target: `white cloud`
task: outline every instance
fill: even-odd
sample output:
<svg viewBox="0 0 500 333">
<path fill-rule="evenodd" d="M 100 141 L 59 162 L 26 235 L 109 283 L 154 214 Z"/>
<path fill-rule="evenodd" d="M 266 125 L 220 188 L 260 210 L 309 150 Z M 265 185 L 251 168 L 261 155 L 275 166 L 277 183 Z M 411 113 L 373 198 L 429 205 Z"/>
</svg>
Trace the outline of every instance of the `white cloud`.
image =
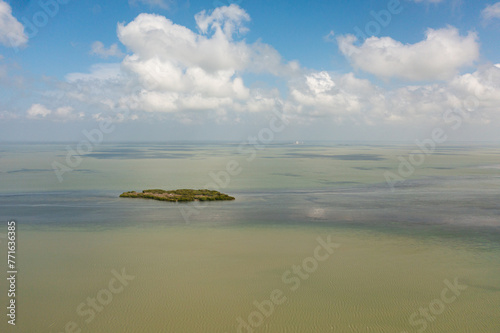
<svg viewBox="0 0 500 333">
<path fill-rule="evenodd" d="M 332 80 L 330 76 L 326 71 L 323 71 L 318 73 L 313 73 L 306 76 L 306 82 L 310 90 L 316 95 L 322 93 L 329 90 L 335 86 L 335 84 Z"/>
<path fill-rule="evenodd" d="M 500 2 L 498 2 L 496 3 L 491 5 L 487 5 L 485 9 L 484 8 L 481 14 L 486 23 L 487 22 L 494 19 L 499 19 L 500 17 Z"/>
<path fill-rule="evenodd" d="M 243 40 L 234 40 L 236 35 L 248 31 L 243 24 L 251 19 L 244 10 L 234 4 L 229 6 L 217 8 L 211 12 L 202 11 L 195 16 L 199 34 L 185 27 L 176 24 L 162 16 L 150 14 L 141 14 L 131 23 L 118 25 L 118 38 L 133 53 L 125 57 L 122 63 L 122 70 L 135 79 L 142 92 L 139 97 L 134 96 L 133 100 L 140 99 L 140 103 L 129 104 L 132 109 L 144 108 L 145 111 L 170 113 L 186 110 L 216 110 L 220 113 L 226 110 L 244 110 L 243 104 L 250 102 L 254 95 L 244 82 L 241 75 L 246 72 L 267 73 L 275 75 L 289 75 L 300 70 L 300 66 L 295 62 L 284 63 L 279 53 L 271 46 L 258 42 L 249 45 Z M 252 110 L 258 109 L 261 102 L 251 102 Z"/>
<path fill-rule="evenodd" d="M 106 63 L 104 64 L 96 64 L 92 65 L 90 69 L 90 73 L 70 73 L 66 75 L 66 79 L 68 82 L 83 81 L 93 81 L 98 80 L 102 81 L 109 80 L 114 80 L 119 78 L 121 74 L 120 68 L 120 64 Z"/>
<path fill-rule="evenodd" d="M 248 30 L 243 23 L 251 20 L 249 16 L 242 8 L 232 3 L 230 6 L 219 7 L 213 10 L 208 16 L 205 10 L 195 15 L 195 20 L 200 31 L 204 34 L 208 33 L 209 28 L 213 30 L 217 34 L 223 32 L 228 39 L 231 39 L 233 34 L 237 32 L 242 34 L 247 32 Z"/>
<path fill-rule="evenodd" d="M 500 104 L 500 67 L 495 65 L 489 66 L 472 73 L 468 73 L 457 77 L 448 84 L 455 92 L 458 96 L 468 96 L 469 102 L 473 103 L 477 108 L 482 110 L 488 114 L 493 114 L 498 113 Z"/>
<path fill-rule="evenodd" d="M 47 95 L 45 105 L 32 106 L 32 117 L 59 121 L 63 119 L 80 119 L 73 109 L 64 109 L 65 104 L 77 109 L 88 110 L 90 119 L 112 119 L 116 121 L 131 121 L 137 119 L 172 120 L 185 124 L 209 122 L 236 122 L 250 118 L 265 117 L 272 109 L 282 108 L 296 124 L 343 122 L 353 124 L 413 126 L 424 123 L 434 127 L 446 110 L 463 108 L 465 102 L 472 98 L 477 99 L 477 109 L 470 121 L 492 121 L 499 118 L 500 70 L 496 64 L 471 73 L 460 75 L 456 71 L 467 62 L 464 58 L 476 59 L 477 43 L 475 35 L 460 36 L 454 28 L 428 31 L 427 40 L 411 45 L 404 45 L 389 38 L 374 38 L 371 43 L 356 46 L 349 35 L 339 42 L 344 51 L 355 48 L 350 60 L 361 69 L 367 70 L 360 56 L 368 58 L 381 68 L 381 77 L 394 77 L 412 79 L 441 79 L 450 77 L 447 81 L 388 89 L 376 85 L 351 73 L 341 75 L 325 71 L 304 70 L 297 62 L 284 62 L 281 56 L 272 46 L 259 42 L 250 44 L 239 38 L 247 13 L 235 7 L 216 12 L 198 14 L 198 33 L 175 23 L 162 16 L 143 13 L 127 24 L 118 24 L 118 38 L 130 52 L 119 64 L 97 64 L 91 67 L 89 73 L 71 73 L 66 76 L 67 82 L 58 86 L 59 91 L 64 97 L 57 97 L 60 108 L 51 104 L 54 99 Z M 274 76 L 288 87 L 288 95 L 271 85 L 254 83 L 250 86 L 243 80 L 248 72 Z M 437 55 L 444 52 L 447 64 Z M 436 65 L 436 61 L 446 69 L 431 67 Z M 388 57 L 381 57 L 384 51 Z"/>
<path fill-rule="evenodd" d="M 116 43 L 111 45 L 109 48 L 106 48 L 102 42 L 98 41 L 95 41 L 91 46 L 91 50 L 90 52 L 91 54 L 99 56 L 103 58 L 114 57 L 123 57 L 124 55 L 121 51 Z"/>
<path fill-rule="evenodd" d="M 60 107 L 53 110 L 48 109 L 48 108 L 41 104 L 33 104 L 27 111 L 27 119 L 50 119 L 56 121 L 62 121 L 75 120 L 84 118 L 84 114 L 82 113 L 75 114 L 73 108 L 68 106 Z"/>
<path fill-rule="evenodd" d="M 53 112 L 44 106 L 40 104 L 33 104 L 27 112 L 27 117 L 30 118 L 34 119 L 39 118 L 44 118 L 51 114 Z"/>
<path fill-rule="evenodd" d="M 65 107 L 61 107 L 57 108 L 53 114 L 56 118 L 61 119 L 71 119 L 75 117 L 75 116 L 73 113 L 74 109 L 71 107 L 67 106 Z"/>
<path fill-rule="evenodd" d="M 167 9 L 170 7 L 171 3 L 171 1 L 169 0 L 129 0 L 129 5 L 133 6 L 134 5 L 141 4 L 148 5 L 152 7 L 159 7 L 163 9 Z"/>
<path fill-rule="evenodd" d="M 412 126 L 418 124 L 434 125 L 443 121 L 443 115 L 448 111 L 461 112 L 467 114 L 467 122 L 488 123 L 500 120 L 499 106 L 500 102 L 500 68 L 494 65 L 490 65 L 475 72 L 457 76 L 448 82 L 424 85 L 406 86 L 390 90 L 384 89 L 373 84 L 369 81 L 357 78 L 351 73 L 340 75 L 324 72 L 313 72 L 305 75 L 290 86 L 290 98 L 285 102 L 287 113 L 299 118 L 301 123 L 306 123 L 315 118 L 330 118 L 340 122 L 347 121 L 358 124 L 396 124 Z"/>
<path fill-rule="evenodd" d="M 366 121 L 371 112 L 376 112 L 381 98 L 377 87 L 373 86 L 369 81 L 356 78 L 352 73 L 334 77 L 325 71 L 320 72 L 315 72 L 305 75 L 290 88 L 290 97 L 287 103 L 288 110 L 297 114 L 304 118 L 332 116 L 339 120 L 348 118 Z"/>
<path fill-rule="evenodd" d="M 149 14 L 140 14 L 135 20 L 126 25 L 118 24 L 118 36 L 121 42 L 134 53 L 134 57 L 127 57 L 126 61 L 137 60 L 141 61 L 156 58 L 163 62 L 168 62 L 177 67 L 186 67 L 197 66 L 207 71 L 213 72 L 219 70 L 226 70 L 231 69 L 238 70 L 244 68 L 249 59 L 247 47 L 243 42 L 237 43 L 231 43 L 225 35 L 217 34 L 210 38 L 203 35 L 198 35 L 187 28 L 173 23 L 169 20 L 162 16 Z"/>
<path fill-rule="evenodd" d="M 3 44 L 4 46 L 17 48 L 26 45 L 28 38 L 24 32 L 24 27 L 17 19 L 12 16 L 12 10 L 10 6 L 4 0 L 0 0 L 0 44 Z"/>
<path fill-rule="evenodd" d="M 461 36 L 456 28 L 448 27 L 438 30 L 428 29 L 426 33 L 426 39 L 415 44 L 404 44 L 389 37 L 371 37 L 365 40 L 363 44 L 359 46 L 355 45 L 356 39 L 353 35 L 342 36 L 337 39 L 341 51 L 355 67 L 383 78 L 397 78 L 417 81 L 438 80 L 444 80 L 452 78 L 463 67 L 472 65 L 479 56 L 479 47 L 476 34 L 471 32 L 465 36 Z"/>
</svg>

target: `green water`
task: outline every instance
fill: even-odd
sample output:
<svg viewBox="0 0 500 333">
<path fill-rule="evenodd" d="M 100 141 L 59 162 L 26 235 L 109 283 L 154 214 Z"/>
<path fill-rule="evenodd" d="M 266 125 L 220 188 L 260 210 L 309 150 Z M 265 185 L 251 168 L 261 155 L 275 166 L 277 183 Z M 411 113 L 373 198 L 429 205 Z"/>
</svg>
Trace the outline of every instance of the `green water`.
<svg viewBox="0 0 500 333">
<path fill-rule="evenodd" d="M 398 156 L 405 156 L 413 147 L 391 146 L 272 146 L 259 152 L 252 161 L 234 145 L 116 145 L 102 145 L 59 183 L 51 168 L 52 161 L 64 161 L 64 145 L 7 145 L 1 150 L 0 204 L 2 221 L 16 219 L 18 227 L 17 325 L 11 328 L 5 317 L 0 323 L 0 332 L 272 332 L 500 332 L 500 208 L 499 147 L 443 147 L 424 162 L 394 193 L 385 182 L 384 171 L 398 169 Z M 243 169 L 221 190 L 236 197 L 237 201 L 210 203 L 205 207 L 117 198 L 122 191 L 150 188 L 196 188 L 213 181 L 209 172 L 218 172 L 235 159 Z M 318 243 L 318 237 L 339 244 L 330 253 Z M 2 283 L 0 301 L 7 305 L 6 285 Z M 0 256 L 6 259 L 6 242 L 1 238 Z M 182 210 L 196 211 L 185 221 Z M 123 284 L 115 277 L 124 273 L 128 277 Z M 458 284 L 459 290 L 451 290 L 449 285 Z M 7 270 L 3 259 L 0 269 Z"/>
</svg>

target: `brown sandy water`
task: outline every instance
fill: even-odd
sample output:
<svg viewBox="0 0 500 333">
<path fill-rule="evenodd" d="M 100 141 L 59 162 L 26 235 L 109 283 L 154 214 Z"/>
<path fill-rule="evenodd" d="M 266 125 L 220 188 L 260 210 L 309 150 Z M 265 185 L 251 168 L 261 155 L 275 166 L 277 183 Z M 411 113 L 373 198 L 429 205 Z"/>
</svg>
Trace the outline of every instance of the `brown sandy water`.
<svg viewBox="0 0 500 333">
<path fill-rule="evenodd" d="M 278 289 L 286 299 L 282 304 L 274 304 L 272 312 L 259 323 L 258 314 L 254 319 L 256 332 L 415 332 L 427 325 L 425 332 L 500 332 L 500 251 L 494 249 L 486 250 L 452 240 L 438 241 L 378 233 L 323 227 L 223 227 L 216 228 L 179 226 L 175 227 L 127 228 L 100 231 L 50 230 L 19 230 L 18 316 L 15 330 L 8 328 L 4 319 L 0 324 L 1 332 L 65 332 L 65 326 L 72 321 L 84 332 L 238 332 L 237 318 L 242 317 L 246 322 L 256 307 L 252 302 L 269 300 L 272 291 Z M 320 237 L 326 240 L 328 236 L 339 245 L 326 260 L 317 262 L 317 267 L 306 279 L 292 273 L 287 277 L 300 277 L 300 286 L 282 280 L 283 274 L 313 255 Z M 106 304 L 93 316 L 77 314 L 78 305 L 98 296 L 101 290 L 108 289 L 115 270 L 121 273 L 122 267 L 127 275 L 134 276 L 109 302 L 106 291 L 100 294 Z M 418 325 L 410 325 L 410 316 L 441 296 L 446 280 L 453 281 L 468 287 L 442 308 L 435 302 L 433 322 L 420 315 L 414 318 Z M 1 294 L 2 303 L 6 305 L 6 296 Z M 455 294 L 450 291 L 445 297 L 450 298 Z M 89 305 L 80 310 L 90 310 Z"/>
</svg>

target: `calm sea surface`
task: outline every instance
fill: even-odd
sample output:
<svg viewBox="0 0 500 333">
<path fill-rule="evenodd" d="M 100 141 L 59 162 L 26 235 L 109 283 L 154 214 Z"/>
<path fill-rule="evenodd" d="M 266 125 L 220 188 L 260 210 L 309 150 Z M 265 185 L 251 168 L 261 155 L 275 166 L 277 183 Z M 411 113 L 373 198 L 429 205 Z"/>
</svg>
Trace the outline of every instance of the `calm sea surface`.
<svg viewBox="0 0 500 333">
<path fill-rule="evenodd" d="M 0 322 L 0 332 L 274 332 L 500 332 L 500 145 L 458 145 L 437 147 L 431 155 L 420 155 L 421 163 L 392 188 L 386 182 L 387 171 L 400 176 L 398 168 L 416 146 L 392 145 L 276 144 L 258 148 L 236 144 L 149 144 L 104 144 L 93 148 L 91 153 L 67 159 L 67 146 L 76 150 L 76 144 L 2 144 L 0 154 L 0 257 L 7 258 L 7 221 L 17 221 L 17 258 L 16 327 L 7 324 L 6 309 Z M 167 189 L 209 187 L 236 197 L 236 201 L 180 204 L 117 197 L 124 191 L 157 188 Z M 8 304 L 6 279 L 1 283 L 0 302 Z M 52 168 L 54 162 L 65 172 L 58 177 Z M 6 259 L 0 260 L 0 269 L 7 275 Z"/>
</svg>

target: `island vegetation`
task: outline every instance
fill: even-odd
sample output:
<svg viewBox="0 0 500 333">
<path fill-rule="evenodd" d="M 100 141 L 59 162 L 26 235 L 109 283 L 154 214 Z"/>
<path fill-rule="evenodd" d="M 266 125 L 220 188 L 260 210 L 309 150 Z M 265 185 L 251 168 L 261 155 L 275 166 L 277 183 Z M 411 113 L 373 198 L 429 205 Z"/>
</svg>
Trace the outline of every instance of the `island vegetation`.
<svg viewBox="0 0 500 333">
<path fill-rule="evenodd" d="M 140 198 L 174 202 L 204 201 L 233 200 L 235 200 L 235 198 L 226 194 L 214 190 L 202 189 L 197 190 L 189 189 L 166 190 L 158 189 L 148 189 L 141 192 L 131 191 L 125 192 L 120 195 L 120 197 L 133 198 Z"/>
</svg>

